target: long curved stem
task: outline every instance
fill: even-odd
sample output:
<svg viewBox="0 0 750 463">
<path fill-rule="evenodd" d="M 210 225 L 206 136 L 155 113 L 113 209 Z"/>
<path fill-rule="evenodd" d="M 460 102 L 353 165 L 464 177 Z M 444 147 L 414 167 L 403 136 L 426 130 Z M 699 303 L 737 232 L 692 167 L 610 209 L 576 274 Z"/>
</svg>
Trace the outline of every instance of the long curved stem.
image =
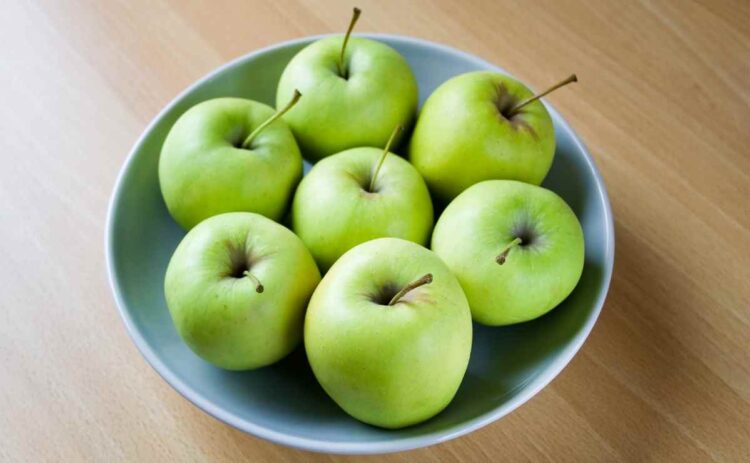
<svg viewBox="0 0 750 463">
<path fill-rule="evenodd" d="M 242 144 L 242 149 L 249 149 L 250 146 L 254 138 L 264 129 L 269 125 L 281 117 L 293 107 L 299 100 L 302 95 L 299 91 L 295 89 L 292 99 L 290 101 L 282 110 L 278 111 L 249 134 Z"/>
<path fill-rule="evenodd" d="M 507 112 L 508 117 L 512 116 L 525 106 L 543 97 L 557 89 L 570 83 L 577 82 L 577 77 L 574 73 L 567 78 L 561 81 L 544 91 L 526 99 L 517 104 L 509 110 Z"/>
<path fill-rule="evenodd" d="M 399 125 L 396 126 L 391 135 L 385 146 L 384 151 L 374 169 L 369 186 L 368 191 L 373 193 L 378 174 L 387 156 L 390 151 L 391 146 L 397 135 L 403 130 L 403 126 Z"/>
<path fill-rule="evenodd" d="M 427 284 L 431 283 L 433 280 L 433 274 L 429 273 L 416 280 L 410 283 L 405 286 L 395 295 L 393 297 L 388 304 L 388 306 L 392 306 L 398 302 L 405 294 L 414 289 Z"/>
<path fill-rule="evenodd" d="M 354 6 L 352 17 L 348 28 L 344 38 L 342 46 L 338 63 L 339 74 L 346 79 L 347 75 L 346 70 L 344 65 L 344 61 L 345 51 L 347 45 L 352 31 L 361 13 L 360 9 Z"/>
</svg>

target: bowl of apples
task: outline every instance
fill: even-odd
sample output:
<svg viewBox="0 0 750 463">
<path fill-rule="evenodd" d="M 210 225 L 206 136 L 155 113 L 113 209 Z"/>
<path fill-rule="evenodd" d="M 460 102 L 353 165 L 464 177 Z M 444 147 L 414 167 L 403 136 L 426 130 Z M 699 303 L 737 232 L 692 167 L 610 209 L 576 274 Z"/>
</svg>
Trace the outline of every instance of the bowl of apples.
<svg viewBox="0 0 750 463">
<path fill-rule="evenodd" d="M 125 326 L 144 357 L 173 388 L 210 415 L 243 431 L 280 444 L 320 452 L 355 454 L 392 452 L 430 445 L 460 436 L 503 417 L 535 395 L 565 367 L 587 338 L 605 301 L 613 266 L 614 242 L 613 221 L 605 186 L 588 150 L 559 113 L 540 100 L 546 93 L 575 80 L 574 76 L 536 94 L 494 64 L 445 46 L 402 36 L 351 33 L 359 13 L 356 9 L 347 34 L 307 37 L 258 50 L 222 66 L 187 89 L 157 115 L 134 146 L 117 180 L 108 215 L 106 246 L 110 283 Z"/>
</svg>

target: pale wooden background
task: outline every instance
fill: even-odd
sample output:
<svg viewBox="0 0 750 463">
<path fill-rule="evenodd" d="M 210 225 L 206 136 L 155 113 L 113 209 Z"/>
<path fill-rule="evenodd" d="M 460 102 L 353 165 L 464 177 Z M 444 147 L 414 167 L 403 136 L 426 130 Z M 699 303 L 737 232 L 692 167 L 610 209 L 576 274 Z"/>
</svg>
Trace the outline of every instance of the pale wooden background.
<svg viewBox="0 0 750 463">
<path fill-rule="evenodd" d="M 750 452 L 750 1 L 481 1 L 463 2 L 359 1 L 364 11 L 358 30 L 414 35 L 466 50 L 502 65 L 537 89 L 575 71 L 582 82 L 549 98 L 587 141 L 608 184 L 616 221 L 617 259 L 610 295 L 591 338 L 566 370 L 538 396 L 503 420 L 453 442 L 369 461 L 542 460 L 575 461 L 749 461 Z M 77 1 L 3 2 L 0 18 L 0 341 L 0 461 L 196 461 L 282 460 L 343 461 L 347 458 L 294 451 L 245 435 L 203 414 L 172 390 L 140 357 L 117 314 L 106 279 L 103 240 L 106 206 L 118 171 L 134 141 L 157 111 L 190 83 L 226 61 L 260 47 L 299 36 L 343 30 L 353 5 L 347 1 L 219 2 Z"/>
</svg>

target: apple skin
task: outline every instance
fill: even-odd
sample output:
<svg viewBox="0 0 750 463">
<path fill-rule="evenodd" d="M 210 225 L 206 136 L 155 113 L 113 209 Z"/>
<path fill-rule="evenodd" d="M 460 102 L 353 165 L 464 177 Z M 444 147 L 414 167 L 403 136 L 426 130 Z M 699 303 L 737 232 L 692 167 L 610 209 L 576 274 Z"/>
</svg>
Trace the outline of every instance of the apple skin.
<svg viewBox="0 0 750 463">
<path fill-rule="evenodd" d="M 295 194 L 292 206 L 292 228 L 310 250 L 323 273 L 344 253 L 358 244 L 377 238 L 386 237 L 402 238 L 420 244 L 427 244 L 433 223 L 433 208 L 428 189 L 418 172 L 405 160 L 394 154 L 388 154 L 376 178 L 375 192 L 367 192 L 374 168 L 383 153 L 381 149 L 366 147 L 347 150 L 324 159 L 316 164 L 301 182 Z"/>
<path fill-rule="evenodd" d="M 445 265 L 434 253 L 412 242 L 394 238 L 381 238 L 357 246 L 340 258 L 325 276 L 311 298 L 305 320 L 304 342 L 309 362 L 318 381 L 333 400 L 352 417 L 369 424 L 386 428 L 398 428 L 422 422 L 443 410 L 453 398 L 467 369 L 472 341 L 472 326 L 469 306 L 458 282 Z M 401 288 L 428 273 L 433 273 L 433 282 L 408 292 L 397 304 L 389 307 L 387 301 Z"/>
<path fill-rule="evenodd" d="M 553 192 L 541 187 L 510 180 L 494 180 L 479 183 L 464 191 L 448 205 L 435 226 L 431 247 L 445 262 L 461 283 L 469 302 L 474 320 L 480 323 L 493 326 L 514 324 L 537 318 L 554 308 L 572 292 L 581 276 L 584 263 L 584 237 L 579 221 L 565 201 Z M 505 263 L 500 266 L 495 259 L 515 237 L 521 238 L 524 244 L 513 247 L 508 253 Z"/>
<path fill-rule="evenodd" d="M 274 363 L 288 354 L 301 341 L 305 309 L 310 296 L 320 280 L 320 274 L 312 257 L 299 239 L 287 228 L 259 214 L 237 212 L 218 215 L 201 222 L 184 237 L 171 258 L 165 277 L 165 297 L 176 329 L 188 346 L 199 356 L 218 367 L 233 370 L 254 369 Z M 263 284 L 263 293 L 256 292 L 256 285 L 248 276 L 242 276 L 242 270 L 248 270 Z"/>
<path fill-rule="evenodd" d="M 511 120 L 502 115 L 500 109 L 509 109 L 533 93 L 514 78 L 494 72 L 481 71 L 463 74 L 446 81 L 432 93 L 426 101 L 418 118 L 409 147 L 409 159 L 424 178 L 433 194 L 446 203 L 470 186 L 483 180 L 498 179 L 510 179 L 540 185 L 551 166 L 555 149 L 555 136 L 553 123 L 542 102 L 535 101 L 522 108 Z"/>
<path fill-rule="evenodd" d="M 184 113 L 172 127 L 163 145 L 159 162 L 159 179 L 162 193 L 170 214 L 187 231 L 204 219 L 225 212 L 244 211 L 258 213 L 278 221 L 285 212 L 297 184 L 302 175 L 302 157 L 291 131 L 283 121 L 276 120 L 259 133 L 253 141 L 250 150 L 238 148 L 251 132 L 275 113 L 271 107 L 255 101 L 237 98 L 217 98 L 197 104 Z"/>
<path fill-rule="evenodd" d="M 277 107 L 282 107 L 292 96 L 296 88 L 304 95 L 298 104 L 283 117 L 292 129 L 304 156 L 312 162 L 327 156 L 351 148 L 363 146 L 384 146 L 397 125 L 410 127 L 415 116 L 418 102 L 418 93 L 416 80 L 406 60 L 397 52 L 385 44 L 364 38 L 350 37 L 345 54 L 345 63 L 350 75 L 345 79 L 338 72 L 338 62 L 344 36 L 338 36 L 321 39 L 307 46 L 294 56 L 285 69 L 279 81 L 276 100 Z"/>
</svg>

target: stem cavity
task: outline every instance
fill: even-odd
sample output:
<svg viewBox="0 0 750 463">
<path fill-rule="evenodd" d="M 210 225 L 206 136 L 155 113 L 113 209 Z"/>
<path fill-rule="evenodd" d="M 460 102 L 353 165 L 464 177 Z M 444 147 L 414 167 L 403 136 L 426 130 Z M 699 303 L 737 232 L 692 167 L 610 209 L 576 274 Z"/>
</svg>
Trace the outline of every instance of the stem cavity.
<svg viewBox="0 0 750 463">
<path fill-rule="evenodd" d="M 544 91 L 526 99 L 517 104 L 507 111 L 507 118 L 511 117 L 515 114 L 521 109 L 532 102 L 537 100 L 543 97 L 557 89 L 571 83 L 578 81 L 576 74 L 572 74 L 567 78 L 561 81 Z"/>
<path fill-rule="evenodd" d="M 388 306 L 392 306 L 397 303 L 406 294 L 412 290 L 424 285 L 431 283 L 433 280 L 433 274 L 429 273 L 416 280 L 410 283 L 405 286 L 395 295 L 393 297 L 388 304 Z"/>
<path fill-rule="evenodd" d="M 282 109 L 278 111 L 249 134 L 241 145 L 242 149 L 249 149 L 254 138 L 264 129 L 269 125 L 281 117 L 293 107 L 299 100 L 302 95 L 299 91 L 295 89 L 293 96 L 289 103 Z"/>
<path fill-rule="evenodd" d="M 511 241 L 501 252 L 495 259 L 499 265 L 503 265 L 506 261 L 508 255 L 511 249 L 518 245 L 521 245 L 523 242 L 521 238 L 517 237 Z"/>
<path fill-rule="evenodd" d="M 264 291 L 264 287 L 261 283 L 259 279 L 247 270 L 243 271 L 243 276 L 245 276 L 249 278 L 255 283 L 256 287 L 256 292 L 259 293 L 263 293 Z"/>
<path fill-rule="evenodd" d="M 338 63 L 338 70 L 340 75 L 345 79 L 349 76 L 346 69 L 344 63 L 345 50 L 350 36 L 353 29 L 361 13 L 360 9 L 354 6 L 352 17 L 348 28 L 344 38 L 342 46 Z"/>
<path fill-rule="evenodd" d="M 367 191 L 371 193 L 375 191 L 374 190 L 378 174 L 387 156 L 390 151 L 391 146 L 393 142 L 398 135 L 403 129 L 403 126 L 400 125 L 396 126 L 391 135 L 385 146 L 384 151 L 374 169 L 371 178 L 368 190 Z"/>
</svg>

